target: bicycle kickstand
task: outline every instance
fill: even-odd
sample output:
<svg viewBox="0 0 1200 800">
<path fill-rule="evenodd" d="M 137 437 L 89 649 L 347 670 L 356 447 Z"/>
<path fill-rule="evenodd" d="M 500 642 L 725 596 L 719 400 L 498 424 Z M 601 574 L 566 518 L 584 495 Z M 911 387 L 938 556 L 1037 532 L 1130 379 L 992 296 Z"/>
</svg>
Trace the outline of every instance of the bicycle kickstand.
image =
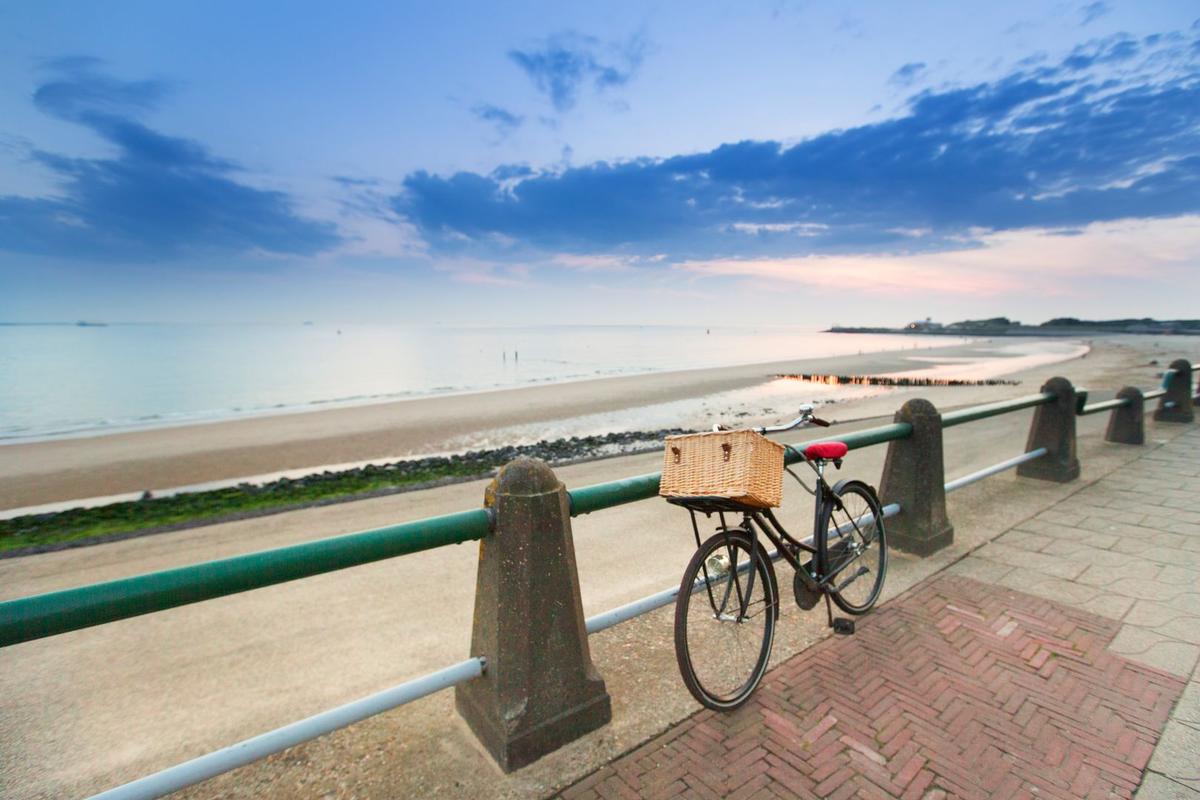
<svg viewBox="0 0 1200 800">
<path fill-rule="evenodd" d="M 852 619 L 833 616 L 830 595 L 826 592 L 825 601 L 829 626 L 833 629 L 834 633 L 840 635 L 853 635 L 855 632 L 855 624 Z"/>
</svg>

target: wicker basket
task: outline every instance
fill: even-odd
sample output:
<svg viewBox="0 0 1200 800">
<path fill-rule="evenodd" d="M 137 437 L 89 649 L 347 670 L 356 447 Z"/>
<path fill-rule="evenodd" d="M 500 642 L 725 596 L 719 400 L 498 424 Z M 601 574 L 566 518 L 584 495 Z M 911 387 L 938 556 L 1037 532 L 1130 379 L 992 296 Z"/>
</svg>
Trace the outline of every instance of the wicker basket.
<svg viewBox="0 0 1200 800">
<path fill-rule="evenodd" d="M 741 504 L 763 508 L 779 506 L 782 499 L 782 479 L 784 464 L 784 447 L 751 430 L 673 435 L 667 438 L 659 494 L 664 497 L 717 497 L 729 499 Z"/>
</svg>

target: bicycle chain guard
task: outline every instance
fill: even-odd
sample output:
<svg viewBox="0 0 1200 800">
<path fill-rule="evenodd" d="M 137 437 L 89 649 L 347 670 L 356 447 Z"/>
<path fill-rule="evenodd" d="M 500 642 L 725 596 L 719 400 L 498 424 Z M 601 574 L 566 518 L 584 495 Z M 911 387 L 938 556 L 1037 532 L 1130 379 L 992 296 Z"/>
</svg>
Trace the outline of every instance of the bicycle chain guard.
<svg viewBox="0 0 1200 800">
<path fill-rule="evenodd" d="M 819 601 L 822 593 L 817 589 L 810 586 L 801 575 L 798 569 L 794 574 L 793 587 L 795 599 L 797 604 L 801 609 L 806 611 L 814 608 Z"/>
</svg>

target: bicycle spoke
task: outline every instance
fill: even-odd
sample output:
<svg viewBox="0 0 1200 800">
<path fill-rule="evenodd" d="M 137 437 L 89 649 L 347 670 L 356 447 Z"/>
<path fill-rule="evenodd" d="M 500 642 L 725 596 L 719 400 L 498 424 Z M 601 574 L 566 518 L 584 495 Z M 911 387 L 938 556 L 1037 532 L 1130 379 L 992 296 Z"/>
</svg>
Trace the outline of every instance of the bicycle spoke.
<svg viewBox="0 0 1200 800">
<path fill-rule="evenodd" d="M 828 565 L 826 579 L 833 585 L 834 598 L 843 609 L 853 613 L 862 613 L 873 605 L 879 594 L 886 566 L 886 542 L 883 537 L 883 519 L 877 503 L 867 488 L 851 483 L 838 498 L 840 502 L 826 517 Z"/>
<path fill-rule="evenodd" d="M 738 554 L 732 545 L 727 545 L 727 549 L 731 567 L 731 580 L 735 589 L 738 600 L 738 622 L 744 616 L 750 593 L 752 591 L 753 571 L 748 569 L 749 583 L 744 593 L 741 583 L 740 571 L 736 567 L 738 563 Z"/>
<path fill-rule="evenodd" d="M 681 595 L 676 612 L 676 648 L 685 682 L 699 701 L 713 708 L 730 708 L 745 701 L 765 670 L 774 628 L 773 601 L 766 590 L 775 584 L 765 579 L 770 566 L 760 552 L 757 558 L 745 532 L 735 531 L 713 537 L 698 551 L 688 574 L 699 572 L 708 577 L 696 581 L 687 597 Z"/>
</svg>

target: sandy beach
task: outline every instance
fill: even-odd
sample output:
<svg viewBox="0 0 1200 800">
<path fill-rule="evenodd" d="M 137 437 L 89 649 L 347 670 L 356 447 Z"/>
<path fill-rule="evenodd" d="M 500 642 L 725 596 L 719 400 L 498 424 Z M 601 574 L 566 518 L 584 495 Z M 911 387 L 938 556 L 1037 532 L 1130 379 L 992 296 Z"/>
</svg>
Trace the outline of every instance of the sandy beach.
<svg viewBox="0 0 1200 800">
<path fill-rule="evenodd" d="M 0 446 L 0 510 L 76 499 L 161 489 L 343 463 L 464 449 L 464 444 L 487 439 L 487 432 L 546 430 L 551 438 L 555 421 L 614 412 L 623 412 L 690 399 L 707 398 L 758 387 L 780 373 L 884 374 L 906 372 L 951 377 L 985 353 L 994 354 L 988 377 L 1004 374 L 1029 364 L 994 352 L 1013 346 L 1011 340 L 982 340 L 966 345 L 617 377 L 280 415 L 95 436 Z M 1156 357 L 1165 364 L 1172 357 L 1196 355 L 1199 343 L 1187 337 L 1109 337 L 1095 341 L 1090 354 L 1061 368 L 1079 384 L 1115 389 L 1127 382 L 1150 387 L 1161 368 L 1148 365 Z M 1017 386 L 942 387 L 883 390 L 837 403 L 825 415 L 841 421 L 891 413 L 906 396 L 918 391 L 943 408 L 1025 393 L 1038 388 L 1027 383 Z M 748 425 L 763 417 L 761 403 L 711 409 L 716 418 L 727 412 Z M 804 400 L 798 386 L 795 401 L 775 403 L 788 409 Z"/>
</svg>

